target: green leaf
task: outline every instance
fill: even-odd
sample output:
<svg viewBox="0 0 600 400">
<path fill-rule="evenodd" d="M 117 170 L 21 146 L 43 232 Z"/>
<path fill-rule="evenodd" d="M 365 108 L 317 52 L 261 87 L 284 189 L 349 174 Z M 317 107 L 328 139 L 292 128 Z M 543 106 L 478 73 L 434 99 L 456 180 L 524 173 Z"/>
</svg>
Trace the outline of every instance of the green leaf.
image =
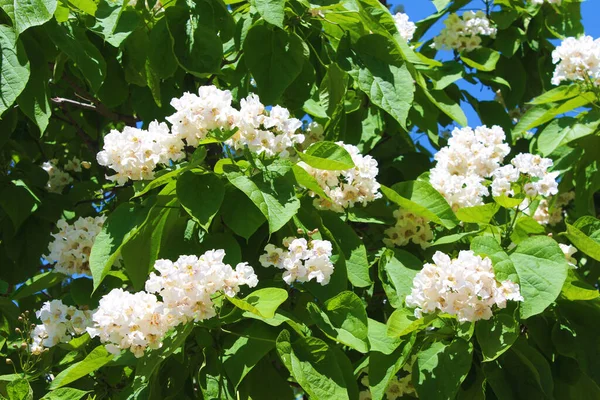
<svg viewBox="0 0 600 400">
<path fill-rule="evenodd" d="M 284 330 L 278 337 L 276 346 L 278 353 L 284 364 L 309 397 L 316 400 L 349 400 L 348 389 L 349 384 L 345 381 L 343 373 L 334 353 L 324 341 L 313 337 L 301 338 L 294 342 L 290 342 L 290 336 L 288 331 Z"/>
<path fill-rule="evenodd" d="M 97 3 L 93 0 L 69 0 L 69 4 L 73 5 L 76 8 L 92 16 L 94 16 L 96 12 L 97 8 Z"/>
<path fill-rule="evenodd" d="M 581 300 L 585 301 L 594 299 L 600 296 L 598 289 L 584 281 L 578 276 L 577 272 L 572 269 L 569 269 L 567 278 L 561 292 L 561 296 L 571 301 Z"/>
<path fill-rule="evenodd" d="M 421 329 L 427 327 L 436 318 L 434 314 L 429 314 L 421 318 L 416 318 L 412 310 L 405 308 L 399 308 L 393 312 L 387 322 L 387 334 L 392 337 L 400 337 Z"/>
<path fill-rule="evenodd" d="M 563 100 L 569 99 L 577 96 L 581 93 L 581 89 L 580 85 L 576 84 L 569 85 L 562 85 L 547 91 L 538 96 L 532 100 L 529 104 L 534 104 L 534 105 L 557 102 Z"/>
<path fill-rule="evenodd" d="M 168 30 L 166 19 L 162 18 L 156 23 L 149 34 L 149 40 L 153 45 L 148 48 L 148 59 L 153 71 L 161 78 L 167 78 L 172 76 L 178 68 L 178 64 L 173 51 L 173 45 Z"/>
<path fill-rule="evenodd" d="M 335 143 L 326 141 L 321 141 L 311 145 L 304 153 L 299 152 L 297 153 L 300 159 L 313 168 L 324 170 L 346 170 L 356 167 L 349 153 L 341 146 Z"/>
<path fill-rule="evenodd" d="M 249 30 L 243 45 L 246 65 L 256 81 L 258 93 L 263 103 L 268 104 L 276 104 L 284 92 L 302 71 L 304 60 L 304 50 L 302 40 L 295 34 L 290 34 L 278 28 L 267 26 L 263 24 L 256 24 Z"/>
<path fill-rule="evenodd" d="M 416 335 L 413 335 L 407 340 L 402 341 L 402 345 L 389 354 L 382 353 L 373 349 L 369 355 L 369 364 L 368 369 L 369 387 L 371 391 L 371 395 L 373 399 L 383 399 L 389 384 L 401 368 L 405 365 L 409 358 L 415 342 Z"/>
<path fill-rule="evenodd" d="M 443 236 L 435 240 L 435 242 L 431 243 L 431 247 L 436 246 L 453 243 L 460 241 L 465 238 L 476 235 L 482 232 L 482 230 L 477 230 L 473 231 L 464 232 Z"/>
<path fill-rule="evenodd" d="M 500 205 L 496 203 L 490 203 L 486 204 L 477 206 L 460 208 L 456 211 L 455 215 L 460 221 L 470 223 L 475 223 L 488 224 L 495 214 L 496 214 L 500 207 Z"/>
<path fill-rule="evenodd" d="M 60 388 L 50 392 L 45 395 L 41 400 L 79 400 L 88 393 L 91 391 L 86 391 L 73 388 L 69 388 L 65 387 L 66 388 Z"/>
<path fill-rule="evenodd" d="M 413 255 L 403 250 L 399 249 L 391 250 L 389 249 L 384 252 L 380 258 L 378 266 L 380 280 L 392 307 L 399 308 L 404 304 L 404 300 L 407 295 L 411 293 L 413 280 L 417 273 L 422 269 L 423 265 L 421 261 Z"/>
<path fill-rule="evenodd" d="M 247 375 L 267 353 L 271 351 L 275 346 L 278 331 L 262 323 L 257 322 L 242 331 L 239 337 L 230 335 L 223 349 L 223 367 L 229 379 L 236 389 Z"/>
<path fill-rule="evenodd" d="M 568 265 L 561 249 L 553 239 L 545 236 L 537 236 L 525 240 L 520 243 L 510 257 L 513 262 L 519 276 L 521 295 L 525 298 L 520 308 L 521 318 L 526 319 L 542 312 L 555 301 L 562 288 L 567 276 Z"/>
<path fill-rule="evenodd" d="M 488 48 L 483 47 L 469 52 L 462 52 L 460 56 L 462 61 L 466 64 L 481 71 L 493 71 L 496 67 L 496 65 L 500 58 L 500 53 Z"/>
<path fill-rule="evenodd" d="M 557 148 L 580 138 L 593 134 L 600 124 L 600 119 L 596 118 L 588 123 L 580 123 L 577 119 L 570 117 L 565 117 L 553 120 L 544 129 L 539 135 L 538 140 L 538 147 L 542 154 L 547 156 Z"/>
<path fill-rule="evenodd" d="M 460 338 L 456 338 L 448 346 L 442 342 L 434 342 L 427 348 L 419 352 L 415 363 L 413 367 L 412 379 L 419 398 L 434 400 L 438 399 L 443 400 L 454 398 L 461 384 L 466 377 L 471 367 L 472 359 L 472 344 Z"/>
<path fill-rule="evenodd" d="M 297 165 L 293 165 L 292 170 L 296 181 L 299 185 L 308 189 L 324 199 L 330 200 L 329 197 L 323 190 L 317 181 L 316 178 L 311 175 L 303 168 Z"/>
<path fill-rule="evenodd" d="M 566 223 L 567 230 L 565 236 L 581 251 L 595 260 L 600 261 L 600 239 L 598 233 L 600 230 L 600 221 L 590 215 L 579 218 L 573 225 Z"/>
<path fill-rule="evenodd" d="M 314 303 L 308 303 L 307 307 L 310 315 L 320 329 L 329 337 L 362 353 L 368 352 L 369 348 L 367 323 L 368 325 L 367 314 L 364 305 L 358 296 L 352 292 L 345 291 L 326 301 L 323 306 L 323 311 Z"/>
<path fill-rule="evenodd" d="M 102 85 L 106 76 L 106 63 L 101 53 L 87 38 L 84 30 L 76 25 L 66 24 L 60 25 L 53 21 L 44 25 L 48 35 L 61 51 L 65 53 L 74 63 L 89 83 L 93 91 L 97 92 Z"/>
<path fill-rule="evenodd" d="M 42 201 L 34 194 L 24 182 L 20 181 L 15 181 L 5 186 L 0 195 L 0 206 L 12 221 L 15 231 L 18 231 L 25 220 L 29 218 L 32 213 L 37 210 Z"/>
<path fill-rule="evenodd" d="M 277 231 L 285 225 L 296 213 L 300 207 L 300 202 L 296 196 L 294 188 L 291 182 L 293 180 L 291 166 L 283 164 L 268 171 L 269 178 L 263 173 L 254 176 L 250 178 L 240 172 L 227 172 L 226 176 L 229 182 L 246 194 L 266 218 L 269 224 L 269 232 L 272 233 Z"/>
<path fill-rule="evenodd" d="M 0 25 L 0 45 L 2 53 L 2 63 L 0 67 L 0 116 L 15 102 L 17 98 L 25 88 L 30 75 L 30 66 L 23 45 L 18 39 L 13 29 L 5 25 Z"/>
<path fill-rule="evenodd" d="M 408 181 L 395 184 L 391 188 L 381 185 L 381 190 L 388 199 L 405 209 L 415 214 L 428 219 L 435 223 L 440 224 L 447 228 L 451 229 L 457 225 L 458 221 L 454 213 L 445 198 L 427 182 L 421 181 Z"/>
<path fill-rule="evenodd" d="M 460 104 L 450 98 L 444 91 L 430 90 L 424 87 L 424 92 L 427 98 L 438 108 L 445 114 L 452 119 L 462 126 L 467 126 L 467 118 Z"/>
<path fill-rule="evenodd" d="M 282 29 L 284 29 L 283 23 L 285 15 L 284 11 L 285 5 L 285 0 L 252 0 L 252 3 L 260 15 L 265 21 Z"/>
<path fill-rule="evenodd" d="M 501 282 L 505 280 L 509 280 L 515 283 L 519 283 L 519 276 L 511 259 L 494 237 L 488 236 L 481 236 L 473 239 L 470 248 L 476 255 L 489 257 L 492 261 L 495 275 L 497 281 Z"/>
<path fill-rule="evenodd" d="M 502 311 L 493 315 L 491 319 L 477 321 L 475 325 L 475 333 L 483 355 L 484 361 L 485 362 L 494 360 L 508 350 L 520 335 L 520 324 L 511 314 Z"/>
<path fill-rule="evenodd" d="M 139 25 L 140 19 L 137 13 L 132 9 L 124 7 L 120 2 L 111 2 L 107 0 L 101 0 L 98 4 L 95 14 L 96 20 L 96 25 L 89 29 L 98 34 L 105 39 L 105 41 L 115 47 L 119 47 L 122 43 Z"/>
<path fill-rule="evenodd" d="M 387 334 L 387 325 L 378 321 L 368 318 L 368 337 L 371 352 L 378 352 L 387 355 L 392 354 L 404 340 L 399 337 L 392 337 Z"/>
<path fill-rule="evenodd" d="M 366 287 L 371 285 L 372 281 L 369 275 L 369 262 L 365 245 L 361 239 L 347 222 L 342 221 L 337 213 L 324 211 L 320 213 L 324 225 L 330 232 L 343 255 L 345 261 L 348 278 L 354 287 Z"/>
<path fill-rule="evenodd" d="M 278 307 L 288 298 L 288 294 L 286 290 L 278 288 L 264 288 L 253 292 L 243 299 L 226 297 L 228 300 L 237 307 L 241 309 L 252 313 L 264 318 L 273 318 Z"/>
<path fill-rule="evenodd" d="M 235 237 L 230 233 L 226 232 L 220 233 L 212 233 L 209 235 L 205 235 L 199 247 L 199 253 L 204 253 L 204 252 L 216 249 L 223 249 L 225 252 L 224 262 L 233 266 L 234 266 L 242 262 L 242 252 L 239 244 Z"/>
<path fill-rule="evenodd" d="M 65 275 L 50 271 L 44 273 L 33 276 L 31 279 L 25 282 L 12 294 L 11 299 L 14 300 L 18 300 L 34 294 L 54 286 L 55 285 L 62 282 L 66 277 Z"/>
<path fill-rule="evenodd" d="M 511 197 L 504 195 L 498 197 L 494 197 L 494 201 L 501 206 L 507 209 L 512 209 L 518 206 L 523 202 L 523 198 L 517 197 Z"/>
<path fill-rule="evenodd" d="M 392 40 L 382 35 L 373 34 L 360 37 L 355 46 L 355 49 L 363 64 L 356 74 L 355 78 L 360 89 L 367 94 L 373 103 L 390 114 L 402 127 L 406 128 L 406 121 L 413 101 L 415 88 L 413 79 L 406 64 L 399 61 L 399 58 L 394 58 L 389 55 L 396 53 L 396 46 Z"/>
<path fill-rule="evenodd" d="M 32 27 L 42 25 L 52 18 L 57 7 L 57 0 L 14 0 L 14 14 L 15 30 L 19 35 L 29 28 Z"/>
<path fill-rule="evenodd" d="M 212 173 L 204 174 L 196 173 L 191 170 L 182 174 L 177 181 L 177 196 L 181 204 L 194 220 L 207 231 L 214 217 L 220 209 L 225 193 L 225 188 L 222 180 Z"/>
<path fill-rule="evenodd" d="M 59 373 L 51 383 L 49 387 L 51 390 L 55 390 L 79 379 L 97 370 L 111 361 L 114 357 L 114 355 L 109 353 L 102 345 L 95 348 L 82 360 L 72 365 Z"/>
<path fill-rule="evenodd" d="M 26 379 L 18 379 L 14 380 L 7 384 L 6 389 L 8 396 L 8 400 L 33 400 L 33 391 L 31 387 Z"/>
<path fill-rule="evenodd" d="M 166 8 L 167 25 L 173 41 L 173 50 L 178 63 L 186 71 L 192 74 L 200 76 L 204 74 L 214 73 L 219 71 L 223 55 L 223 47 L 220 39 L 216 32 L 211 28 L 204 24 L 199 23 L 198 19 L 192 15 L 188 9 L 178 5 Z"/>
<path fill-rule="evenodd" d="M 223 204 L 221 208 L 221 213 L 224 223 L 236 234 L 248 240 L 266 220 L 259 208 L 240 190 L 235 189 L 226 193 Z"/>
<path fill-rule="evenodd" d="M 91 251 L 89 264 L 94 283 L 94 290 L 96 290 L 120 254 L 121 249 L 124 244 L 139 231 L 149 212 L 149 207 L 143 207 L 137 206 L 132 203 L 123 203 L 111 213 L 110 213 L 103 226 L 101 231 L 97 236 Z"/>
</svg>

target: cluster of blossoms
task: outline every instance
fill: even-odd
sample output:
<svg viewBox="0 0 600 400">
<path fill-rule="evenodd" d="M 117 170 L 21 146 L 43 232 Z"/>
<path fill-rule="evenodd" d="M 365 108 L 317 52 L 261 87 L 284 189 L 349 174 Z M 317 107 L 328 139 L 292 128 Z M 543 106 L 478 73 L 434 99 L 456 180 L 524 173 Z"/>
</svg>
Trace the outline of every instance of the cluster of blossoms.
<svg viewBox="0 0 600 400">
<path fill-rule="evenodd" d="M 55 271 L 68 275 L 79 274 L 90 275 L 89 262 L 89 258 L 94 241 L 96 237 L 101 230 L 106 219 L 105 215 L 95 217 L 80 217 L 72 224 L 68 224 L 65 219 L 61 219 L 57 222 L 58 232 L 52 235 L 55 239 L 48 245 L 49 254 L 43 258 L 50 263 L 55 263 L 54 267 Z"/>
<path fill-rule="evenodd" d="M 428 248 L 433 237 L 433 233 L 430 227 L 428 219 L 416 215 L 403 209 L 397 209 L 393 214 L 396 219 L 396 223 L 393 227 L 386 229 L 384 233 L 389 237 L 382 240 L 386 245 L 391 247 L 396 246 L 405 246 L 411 241 L 415 244 L 420 245 L 422 249 Z"/>
<path fill-rule="evenodd" d="M 259 261 L 263 267 L 269 267 L 273 266 L 286 271 L 283 274 L 283 280 L 289 285 L 296 281 L 299 282 L 307 282 L 314 279 L 322 285 L 327 285 L 334 270 L 334 266 L 330 259 L 332 252 L 332 243 L 326 240 L 312 240 L 308 241 L 303 238 L 288 237 L 283 240 L 283 244 L 287 249 L 278 248 L 272 244 L 268 244 L 264 249 L 266 253 L 260 256 Z"/>
<path fill-rule="evenodd" d="M 78 309 L 75 307 L 66 305 L 60 300 L 52 300 L 44 303 L 41 309 L 36 312 L 36 316 L 43 323 L 35 326 L 31 333 L 32 344 L 30 348 L 31 354 L 40 354 L 46 349 L 54 346 L 60 343 L 67 343 L 75 336 L 83 334 L 91 324 L 92 311 Z"/>
<path fill-rule="evenodd" d="M 134 294 L 118 289 L 114 289 L 100 300 L 99 308 L 93 315 L 93 326 L 87 329 L 92 338 L 98 336 L 110 352 L 117 354 L 124 349 L 128 349 L 137 357 L 141 357 L 147 348 L 155 349 L 161 347 L 163 338 L 170 328 L 191 320 L 198 321 L 216 316 L 212 297 L 219 292 L 231 297 L 238 293 L 240 285 L 257 286 L 258 280 L 252 268 L 245 263 L 238 264 L 235 269 L 223 262 L 225 254 L 224 250 L 210 250 L 199 257 L 193 256 L 182 256 L 175 262 L 167 260 L 156 260 L 155 268 L 160 274 L 151 273 L 145 285 L 146 290 Z M 154 293 L 161 297 L 160 301 Z"/>
<path fill-rule="evenodd" d="M 157 260 L 154 267 L 160 274 L 151 273 L 149 278 L 146 282 L 145 288 L 147 292 L 159 294 L 165 306 L 178 323 L 185 323 L 190 320 L 199 321 L 210 318 L 216 315 L 213 303 L 212 296 L 219 292 L 223 292 L 230 297 L 234 297 L 240 290 L 240 285 L 255 287 L 258 281 L 253 269 L 246 263 L 239 263 L 235 269 L 223 262 L 225 254 L 224 250 L 211 250 L 199 257 L 193 256 L 182 256 L 175 262 L 168 260 Z"/>
<path fill-rule="evenodd" d="M 445 26 L 442 30 L 439 35 L 434 38 L 434 42 L 432 46 L 437 49 L 448 49 L 460 51 L 471 51 L 480 48 L 482 40 L 480 36 L 489 36 L 494 38 L 497 32 L 496 28 L 492 26 L 490 21 L 487 17 L 484 12 L 480 11 L 475 12 L 471 11 L 467 11 L 460 17 L 454 13 L 449 16 L 444 22 Z"/>
<path fill-rule="evenodd" d="M 471 251 L 460 251 L 457 259 L 452 259 L 447 255 L 438 251 L 433 256 L 433 264 L 425 264 L 422 270 L 415 276 L 411 293 L 405 299 L 407 307 L 415 307 L 415 316 L 419 318 L 425 313 L 432 313 L 438 310 L 456 316 L 460 322 L 473 321 L 492 318 L 492 307 L 505 308 L 507 300 L 518 301 L 523 301 L 518 285 L 508 280 L 498 283 L 495 278 L 491 260 L 476 255 Z"/>
<path fill-rule="evenodd" d="M 434 188 L 444 196 L 454 210 L 464 207 L 476 206 L 483 204 L 483 197 L 489 194 L 488 190 L 484 183 L 485 178 L 490 176 L 499 166 L 510 151 L 510 147 L 505 143 L 505 132 L 498 126 L 489 127 L 481 126 L 474 129 L 468 127 L 460 129 L 456 127 L 452 132 L 452 136 L 448 141 L 448 145 L 440 150 L 434 157 L 438 164 L 430 172 L 430 181 Z"/>
<path fill-rule="evenodd" d="M 416 30 L 416 26 L 413 22 L 409 21 L 409 18 L 407 14 L 401 13 L 400 12 L 393 15 L 394 21 L 399 33 L 402 38 L 408 42 L 412 39 L 414 34 Z"/>
<path fill-rule="evenodd" d="M 576 269 L 577 267 L 577 261 L 576 259 L 572 257 L 577 251 L 577 250 L 574 246 L 565 244 L 559 243 L 559 246 L 563 252 L 567 261 L 569 265 L 572 269 Z"/>
<path fill-rule="evenodd" d="M 493 179 L 492 186 L 492 192 L 493 196 L 514 195 L 512 184 L 518 181 L 522 181 L 522 187 L 525 194 L 530 198 L 534 198 L 540 195 L 547 197 L 558 193 L 558 184 L 556 180 L 559 172 L 548 172 L 548 170 L 553 164 L 552 160 L 528 153 L 520 153 L 511 160 L 511 164 L 506 165 L 498 168 L 492 172 Z"/>
<path fill-rule="evenodd" d="M 47 191 L 53 193 L 61 193 L 65 187 L 73 182 L 73 179 L 70 174 L 60 169 L 57 165 L 58 161 L 54 158 L 53 160 L 47 161 L 42 164 L 42 168 L 48 173 L 49 179 L 46 185 Z"/>
<path fill-rule="evenodd" d="M 552 53 L 552 61 L 556 66 L 551 83 L 558 86 L 562 81 L 590 81 L 596 86 L 600 85 L 600 39 L 595 40 L 590 36 L 583 36 L 579 38 L 570 37 L 563 40 L 561 44 Z"/>
<path fill-rule="evenodd" d="M 118 288 L 113 290 L 101 298 L 98 309 L 93 315 L 93 326 L 86 329 L 92 338 L 98 336 L 108 351 L 114 354 L 119 354 L 122 349 L 128 349 L 137 357 L 141 357 L 148 346 L 153 349 L 161 347 L 161 340 L 170 328 L 174 325 L 168 311 L 160 301 L 154 295 L 143 292 L 133 294 Z"/>
<path fill-rule="evenodd" d="M 409 395 L 414 397 L 418 397 L 412 381 L 412 368 L 417 356 L 413 356 L 409 362 L 405 363 L 402 369 L 405 374 L 400 378 L 393 376 L 386 388 L 386 400 L 395 400 L 401 398 L 406 395 Z M 372 400 L 372 395 L 369 389 L 359 392 L 359 400 Z M 365 374 L 361 379 L 361 384 L 369 388 L 369 380 L 368 375 Z"/>
<path fill-rule="evenodd" d="M 123 131 L 113 130 L 105 136 L 103 150 L 97 154 L 97 160 L 100 165 L 109 167 L 117 173 L 106 178 L 113 181 L 122 186 L 130 179 L 135 180 L 146 180 L 154 178 L 154 169 L 160 164 L 167 164 L 171 161 L 181 160 L 186 155 L 183 151 L 183 143 L 179 137 L 170 133 L 168 125 L 154 121 L 149 124 L 148 131 L 131 127 L 125 127 Z"/>
<path fill-rule="evenodd" d="M 554 197 L 550 197 L 547 199 L 541 199 L 538 204 L 532 216 L 537 222 L 543 225 L 555 225 L 561 222 L 565 213 L 563 207 L 565 207 L 575 198 L 575 193 L 571 191 L 572 192 L 563 193 L 557 196 L 555 201 L 551 202 Z M 528 215 L 531 215 L 529 207 L 531 203 L 528 199 L 524 199 L 519 208 L 523 212 Z"/>
<path fill-rule="evenodd" d="M 361 155 L 359 149 L 355 146 L 337 142 L 337 144 L 341 146 L 350 154 L 355 167 L 347 170 L 323 170 L 314 168 L 303 162 L 297 164 L 303 168 L 311 175 L 315 178 L 317 182 L 329 199 L 320 197 L 315 198 L 314 203 L 315 207 L 322 209 L 329 209 L 336 212 L 342 212 L 346 209 L 352 207 L 357 203 L 365 205 L 369 202 L 382 197 L 379 191 L 380 185 L 376 180 L 378 172 L 378 164 L 376 160 L 369 155 L 365 156 Z M 316 194 L 312 192 L 309 194 L 314 197 Z"/>
</svg>

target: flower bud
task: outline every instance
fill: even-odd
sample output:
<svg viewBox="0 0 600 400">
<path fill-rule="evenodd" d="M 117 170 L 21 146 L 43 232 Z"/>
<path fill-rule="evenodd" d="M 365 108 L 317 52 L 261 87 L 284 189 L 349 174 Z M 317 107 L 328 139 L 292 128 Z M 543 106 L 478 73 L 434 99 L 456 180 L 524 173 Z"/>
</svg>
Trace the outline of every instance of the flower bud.
<svg viewBox="0 0 600 400">
<path fill-rule="evenodd" d="M 8 357 L 5 361 L 7 365 L 12 365 L 13 363 L 13 361 L 9 358 Z"/>
</svg>

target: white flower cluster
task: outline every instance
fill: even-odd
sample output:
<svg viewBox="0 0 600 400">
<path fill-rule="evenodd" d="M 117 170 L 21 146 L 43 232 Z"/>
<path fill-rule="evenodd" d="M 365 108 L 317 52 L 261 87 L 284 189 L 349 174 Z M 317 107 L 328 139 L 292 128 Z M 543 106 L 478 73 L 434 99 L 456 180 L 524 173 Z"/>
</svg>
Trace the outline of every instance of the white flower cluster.
<svg viewBox="0 0 600 400">
<path fill-rule="evenodd" d="M 497 30 L 491 23 L 483 11 L 479 11 L 475 12 L 471 11 L 467 11 L 460 17 L 454 13 L 450 15 L 444 22 L 445 26 L 442 30 L 439 35 L 434 38 L 433 47 L 437 49 L 447 49 L 461 51 L 471 51 L 480 48 L 482 40 L 480 36 L 486 36 L 495 37 Z"/>
<path fill-rule="evenodd" d="M 558 86 L 562 81 L 581 81 L 589 80 L 596 86 L 600 85 L 600 39 L 595 40 L 590 36 L 585 35 L 579 38 L 570 37 L 563 40 L 561 44 L 552 52 L 552 60 L 555 65 L 557 63 L 551 83 Z"/>
<path fill-rule="evenodd" d="M 555 225 L 561 222 L 565 213 L 562 207 L 566 207 L 575 197 L 575 193 L 571 191 L 572 192 L 562 193 L 556 197 L 556 201 L 551 205 L 553 196 L 546 199 L 541 199 L 538 204 L 532 216 L 537 222 L 543 225 Z M 529 207 L 531 203 L 527 198 L 519 205 L 519 209 L 527 215 L 531 215 L 531 211 Z"/>
<path fill-rule="evenodd" d="M 75 307 L 66 305 L 60 300 L 52 300 L 44 303 L 41 309 L 36 312 L 36 316 L 41 320 L 42 324 L 35 326 L 30 335 L 32 342 L 30 349 L 31 354 L 41 354 L 45 348 L 49 348 L 61 343 L 67 343 L 75 336 L 82 335 L 91 324 L 92 311 L 78 309 Z"/>
<path fill-rule="evenodd" d="M 238 292 L 240 285 L 257 286 L 258 280 L 252 268 L 245 263 L 238 264 L 235 270 L 222 261 L 226 253 L 222 250 L 210 250 L 199 257 L 193 256 L 181 256 L 175 263 L 168 260 L 156 260 L 155 267 L 160 274 L 151 273 L 143 291 L 134 294 L 118 289 L 114 289 L 100 300 L 100 306 L 93 316 L 94 325 L 87 330 L 92 337 L 99 336 L 101 341 L 111 353 L 117 354 L 124 349 L 128 349 L 137 357 L 141 357 L 147 348 L 155 349 L 162 346 L 162 340 L 169 329 L 192 320 L 198 321 L 216 316 L 212 298 L 219 291 L 232 298 Z M 160 301 L 153 292 L 160 296 Z"/>
<path fill-rule="evenodd" d="M 400 12 L 393 15 L 394 21 L 399 33 L 402 38 L 408 42 L 412 39 L 414 34 L 416 30 L 416 26 L 413 22 L 409 21 L 409 16 L 406 14 Z"/>
<path fill-rule="evenodd" d="M 574 246 L 565 244 L 559 243 L 559 246 L 563 252 L 565 256 L 565 258 L 569 265 L 572 269 L 576 269 L 577 267 L 577 261 L 576 259 L 572 257 L 577 251 L 577 250 Z"/>
<path fill-rule="evenodd" d="M 551 4 L 555 4 L 560 6 L 562 2 L 562 0 L 530 0 L 532 4 L 537 5 L 541 5 L 545 3 Z"/>
<path fill-rule="evenodd" d="M 548 172 L 548 170 L 553 164 L 552 160 L 528 153 L 520 153 L 511 160 L 511 164 L 500 167 L 493 172 L 492 193 L 494 196 L 513 195 L 512 184 L 522 179 L 523 184 L 522 187 L 525 194 L 530 198 L 534 198 L 541 195 L 545 197 L 555 195 L 558 191 L 558 184 L 556 180 L 559 172 Z"/>
<path fill-rule="evenodd" d="M 337 142 L 337 144 L 343 147 L 350 155 L 356 167 L 346 170 L 321 170 L 312 167 L 301 161 L 297 164 L 304 169 L 315 178 L 318 183 L 330 200 L 319 197 L 314 200 L 315 207 L 322 209 L 329 209 L 338 212 L 342 212 L 346 209 L 352 207 L 357 203 L 365 205 L 369 202 L 382 197 L 379 191 L 380 185 L 376 180 L 378 172 L 378 164 L 376 160 L 369 155 L 365 156 L 361 155 L 359 150 L 356 146 Z M 317 195 L 311 191 L 310 196 Z"/>
<path fill-rule="evenodd" d="M 99 337 L 102 343 L 106 343 L 106 349 L 113 354 L 119 354 L 122 349 L 128 349 L 137 357 L 141 357 L 147 347 L 154 349 L 159 348 L 162 344 L 161 340 L 170 328 L 174 326 L 167 310 L 162 303 L 153 295 L 142 291 L 134 294 L 130 293 L 119 288 L 113 290 L 101 298 L 98 309 L 93 315 L 93 326 L 86 328 L 91 337 Z"/>
<path fill-rule="evenodd" d="M 118 185 L 123 185 L 129 180 L 148 180 L 154 178 L 154 170 L 158 164 L 167 164 L 171 161 L 181 160 L 186 155 L 183 151 L 183 143 L 179 137 L 170 133 L 168 125 L 154 121 L 149 124 L 148 131 L 131 127 L 125 127 L 122 133 L 114 129 L 104 137 L 104 148 L 97 155 L 97 160 L 100 165 L 109 167 L 117 173 L 106 178 L 112 181 L 116 181 Z"/>
<path fill-rule="evenodd" d="M 147 292 L 159 294 L 171 316 L 179 323 L 185 323 L 190 320 L 199 321 L 210 318 L 216 315 L 212 298 L 218 292 L 223 292 L 230 297 L 234 297 L 239 291 L 239 285 L 257 286 L 258 280 L 253 269 L 246 263 L 239 263 L 235 269 L 222 261 L 225 255 L 224 250 L 210 250 L 199 257 L 193 256 L 182 256 L 175 262 L 168 260 L 157 260 L 154 267 L 160 274 L 151 273 L 149 278 L 146 282 L 145 288 Z"/>
<path fill-rule="evenodd" d="M 65 187 L 73 182 L 73 179 L 70 174 L 62 170 L 57 166 L 58 160 L 53 159 L 43 163 L 42 168 L 49 174 L 49 179 L 46 185 L 47 192 L 56 193 L 61 193 Z"/>
<path fill-rule="evenodd" d="M 43 258 L 50 263 L 55 263 L 54 268 L 56 272 L 62 273 L 67 275 L 80 274 L 90 275 L 89 262 L 89 258 L 94 241 L 96 237 L 101 230 L 107 216 L 98 216 L 96 217 L 80 217 L 72 224 L 68 224 L 65 219 L 61 219 L 57 222 L 58 232 L 52 235 L 55 239 L 48 245 L 49 254 Z"/>
<path fill-rule="evenodd" d="M 396 219 L 396 225 L 385 230 L 384 233 L 389 237 L 382 240 L 386 245 L 391 247 L 396 246 L 405 246 L 411 241 L 415 244 L 419 244 L 423 250 L 431 244 L 430 242 L 433 238 L 433 233 L 429 225 L 429 220 L 418 216 L 411 212 L 403 209 L 397 209 L 393 214 Z"/>
<path fill-rule="evenodd" d="M 498 283 L 495 278 L 491 260 L 476 255 L 471 251 L 460 251 L 457 259 L 452 259 L 447 255 L 438 251 L 433 256 L 433 264 L 425 264 L 422 270 L 415 276 L 411 293 L 405 299 L 407 307 L 415 307 L 415 315 L 418 319 L 425 313 L 432 313 L 438 310 L 456 316 L 460 322 L 488 319 L 493 315 L 492 307 L 505 308 L 507 300 L 518 301 L 524 301 L 520 294 L 519 285 L 508 280 Z"/>
<path fill-rule="evenodd" d="M 438 164 L 430 171 L 430 181 L 433 187 L 445 197 L 454 210 L 463 207 L 469 207 L 483 204 L 483 197 L 489 194 L 488 190 L 484 183 L 485 178 L 490 176 L 499 166 L 510 151 L 510 147 L 505 143 L 505 132 L 498 126 L 489 127 L 481 126 L 474 129 L 468 128 L 455 128 L 452 132 L 452 136 L 448 141 L 448 145 L 440 150 L 434 157 Z"/>
<path fill-rule="evenodd" d="M 326 240 L 310 240 L 310 242 L 303 238 L 288 237 L 283 240 L 283 244 L 287 249 L 278 248 L 272 244 L 268 244 L 264 249 L 266 253 L 260 256 L 259 261 L 263 267 L 269 267 L 273 266 L 286 271 L 283 274 L 283 280 L 289 285 L 296 281 L 299 282 L 307 282 L 314 279 L 322 285 L 327 285 L 334 270 L 334 266 L 330 259 L 332 252 L 332 243 Z"/>
</svg>

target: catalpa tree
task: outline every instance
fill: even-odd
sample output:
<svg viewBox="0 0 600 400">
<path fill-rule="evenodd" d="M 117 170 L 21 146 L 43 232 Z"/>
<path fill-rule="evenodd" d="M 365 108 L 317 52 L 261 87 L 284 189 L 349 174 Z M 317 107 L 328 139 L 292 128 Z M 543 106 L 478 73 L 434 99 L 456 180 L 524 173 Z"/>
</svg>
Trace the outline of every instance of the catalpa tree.
<svg viewBox="0 0 600 400">
<path fill-rule="evenodd" d="M 599 174 L 600 41 L 584 34 L 579 2 L 572 0 L 433 0 L 437 13 L 417 22 L 375 0 L 316 1 L 294 0 L 151 0 L 2 0 L 0 28 L 0 351 L 0 397 L 10 399 L 318 399 L 600 399 L 600 298 L 600 222 L 596 217 Z"/>
</svg>

